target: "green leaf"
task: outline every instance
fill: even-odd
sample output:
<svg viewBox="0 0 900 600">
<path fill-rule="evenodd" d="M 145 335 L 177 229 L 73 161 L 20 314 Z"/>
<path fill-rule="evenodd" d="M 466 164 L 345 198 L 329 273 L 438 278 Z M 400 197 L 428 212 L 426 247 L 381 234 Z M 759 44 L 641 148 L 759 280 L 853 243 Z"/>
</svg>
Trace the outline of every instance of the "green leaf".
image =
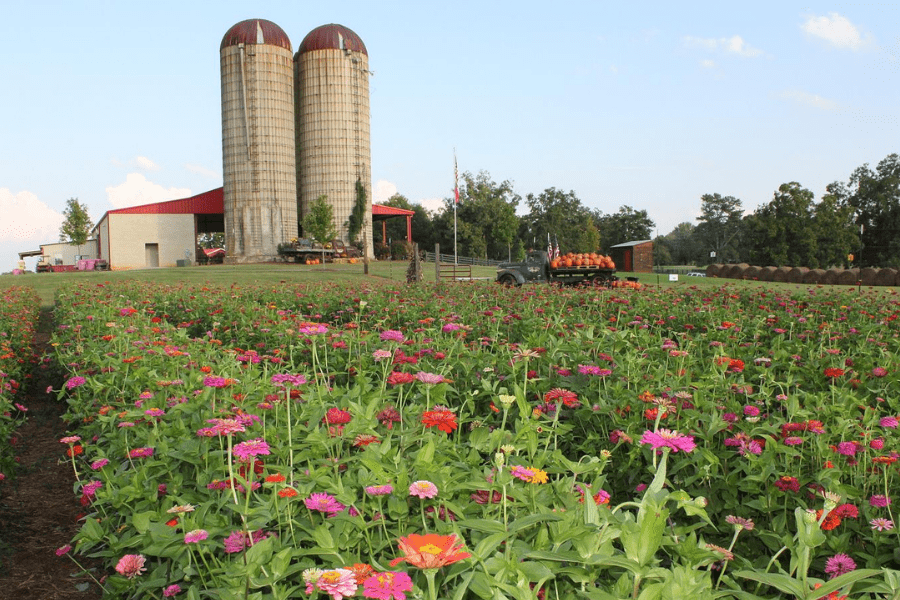
<svg viewBox="0 0 900 600">
<path fill-rule="evenodd" d="M 326 550 L 334 550 L 336 547 L 333 537 L 329 530 L 324 527 L 318 527 L 313 530 L 313 535 L 316 545 L 320 548 Z"/>
<path fill-rule="evenodd" d="M 754 571 L 737 571 L 733 575 L 737 577 L 748 579 L 774 587 L 782 592 L 793 595 L 799 598 L 805 598 L 808 591 L 802 586 L 800 581 L 783 574 L 771 573 L 761 573 Z"/>
<path fill-rule="evenodd" d="M 808 600 L 814 600 L 823 597 L 848 585 L 858 581 L 882 575 L 882 571 L 873 569 L 857 569 L 830 580 L 817 589 L 810 593 L 807 597 Z"/>
</svg>

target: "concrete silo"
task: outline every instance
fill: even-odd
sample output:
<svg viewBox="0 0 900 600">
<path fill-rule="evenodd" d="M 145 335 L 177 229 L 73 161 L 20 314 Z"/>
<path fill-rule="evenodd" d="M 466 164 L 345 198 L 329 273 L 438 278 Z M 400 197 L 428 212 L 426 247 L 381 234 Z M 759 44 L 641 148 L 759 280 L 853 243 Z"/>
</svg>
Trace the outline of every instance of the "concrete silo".
<svg viewBox="0 0 900 600">
<path fill-rule="evenodd" d="M 372 203 L 368 56 L 366 47 L 358 35 L 342 25 L 330 24 L 315 28 L 303 39 L 294 58 L 295 81 L 298 205 L 302 218 L 319 196 L 325 195 L 332 206 L 336 228 L 341 238 L 350 243 L 347 222 L 357 201 L 357 181 L 361 182 L 366 198 L 364 225 L 359 238 L 372 256 L 372 234 L 371 207 Z"/>
<path fill-rule="evenodd" d="M 222 99 L 224 211 L 227 258 L 228 262 L 247 262 L 271 259 L 276 256 L 278 244 L 290 242 L 298 234 L 293 88 L 292 48 L 288 37 L 278 25 L 264 19 L 251 19 L 235 24 L 224 36 L 220 49 Z"/>
</svg>

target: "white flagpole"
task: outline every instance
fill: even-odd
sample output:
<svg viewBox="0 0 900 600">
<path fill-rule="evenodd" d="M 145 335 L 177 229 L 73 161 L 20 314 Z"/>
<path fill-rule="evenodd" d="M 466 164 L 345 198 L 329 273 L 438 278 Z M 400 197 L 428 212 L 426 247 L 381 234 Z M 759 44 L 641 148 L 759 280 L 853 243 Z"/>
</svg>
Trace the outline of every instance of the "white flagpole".
<svg viewBox="0 0 900 600">
<path fill-rule="evenodd" d="M 458 169 L 455 148 L 454 149 L 454 177 L 455 181 L 454 198 L 454 264 L 458 265 L 457 240 L 457 206 L 459 202 L 458 175 Z"/>
</svg>

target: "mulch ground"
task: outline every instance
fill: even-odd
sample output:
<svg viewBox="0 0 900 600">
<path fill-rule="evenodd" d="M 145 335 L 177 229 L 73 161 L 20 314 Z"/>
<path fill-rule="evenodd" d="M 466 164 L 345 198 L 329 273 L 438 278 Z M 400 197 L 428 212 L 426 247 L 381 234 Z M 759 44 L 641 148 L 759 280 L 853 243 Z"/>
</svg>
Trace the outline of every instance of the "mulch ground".
<svg viewBox="0 0 900 600">
<path fill-rule="evenodd" d="M 0 598 L 21 600 L 97 600 L 103 595 L 98 585 L 67 556 L 56 556 L 56 550 L 69 543 L 80 528 L 84 510 L 73 491 L 75 477 L 59 439 L 67 435 L 66 425 L 61 418 L 66 406 L 56 400 L 55 395 L 44 393 L 49 385 L 58 390 L 63 382 L 55 380 L 51 370 L 38 367 L 21 403 L 28 408 L 28 419 L 16 432 L 14 440 L 19 467 L 15 477 L 8 478 L 0 486 Z M 39 357 L 47 350 L 53 315 L 45 310 L 41 315 L 35 340 L 35 351 Z M 77 557 L 78 561 L 99 580 L 104 572 L 99 562 Z"/>
</svg>

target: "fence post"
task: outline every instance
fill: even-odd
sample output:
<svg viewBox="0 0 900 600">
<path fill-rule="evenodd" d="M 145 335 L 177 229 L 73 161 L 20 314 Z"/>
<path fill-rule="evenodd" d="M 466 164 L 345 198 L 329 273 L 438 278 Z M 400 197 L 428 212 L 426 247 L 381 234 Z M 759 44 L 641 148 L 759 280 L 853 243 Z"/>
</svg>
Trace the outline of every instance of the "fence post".
<svg viewBox="0 0 900 600">
<path fill-rule="evenodd" d="M 440 283 L 440 247 L 439 243 L 435 243 L 435 274 L 436 280 L 435 278 L 436 283 Z"/>
</svg>

